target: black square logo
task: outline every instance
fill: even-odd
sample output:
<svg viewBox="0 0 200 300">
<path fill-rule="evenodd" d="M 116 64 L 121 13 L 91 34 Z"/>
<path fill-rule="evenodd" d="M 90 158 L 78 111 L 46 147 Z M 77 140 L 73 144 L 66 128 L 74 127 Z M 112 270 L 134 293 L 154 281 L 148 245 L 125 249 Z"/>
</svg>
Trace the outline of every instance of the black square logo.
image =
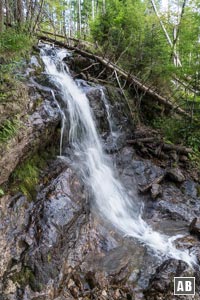
<svg viewBox="0 0 200 300">
<path fill-rule="evenodd" d="M 174 277 L 174 295 L 195 295 L 195 277 Z"/>
</svg>

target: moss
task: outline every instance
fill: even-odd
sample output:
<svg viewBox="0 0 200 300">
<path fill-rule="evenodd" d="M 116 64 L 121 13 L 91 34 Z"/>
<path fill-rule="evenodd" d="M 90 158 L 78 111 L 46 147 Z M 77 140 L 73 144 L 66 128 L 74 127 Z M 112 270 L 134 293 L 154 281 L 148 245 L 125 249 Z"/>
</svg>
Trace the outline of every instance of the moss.
<svg viewBox="0 0 200 300">
<path fill-rule="evenodd" d="M 12 191 L 14 192 L 21 191 L 30 201 L 34 200 L 36 195 L 38 182 L 39 182 L 40 174 L 40 170 L 44 168 L 46 166 L 46 162 L 44 157 L 43 157 L 38 154 L 37 154 L 32 157 L 32 158 L 28 159 L 24 162 L 16 169 L 12 175 Z"/>
<path fill-rule="evenodd" d="M 22 163 L 18 166 L 12 174 L 10 180 L 10 185 L 9 190 L 13 193 L 19 192 L 19 191 L 25 195 L 28 199 L 30 201 L 34 201 L 36 197 L 37 193 L 37 188 L 39 183 L 41 172 L 47 166 L 47 162 L 53 157 L 55 157 L 58 152 L 58 150 L 52 145 L 53 146 L 49 146 L 48 151 L 38 152 L 32 156 L 33 157 L 27 159 Z"/>
<path fill-rule="evenodd" d="M 30 285 L 31 289 L 34 291 L 40 291 L 42 289 L 42 285 L 39 283 L 38 283 L 36 279 L 33 271 L 29 267 L 25 266 L 24 266 L 20 272 L 14 274 L 12 277 L 13 282 L 17 282 L 22 288 L 24 288 L 28 285 Z"/>
</svg>

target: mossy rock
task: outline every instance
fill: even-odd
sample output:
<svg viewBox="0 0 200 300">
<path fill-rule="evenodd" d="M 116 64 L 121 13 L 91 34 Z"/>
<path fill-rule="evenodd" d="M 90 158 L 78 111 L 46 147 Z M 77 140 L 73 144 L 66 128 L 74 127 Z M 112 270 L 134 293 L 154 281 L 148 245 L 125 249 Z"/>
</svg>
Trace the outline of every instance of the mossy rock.
<svg viewBox="0 0 200 300">
<path fill-rule="evenodd" d="M 23 289 L 28 285 L 30 286 L 33 291 L 40 291 L 42 290 L 42 286 L 37 280 L 35 277 L 33 270 L 32 271 L 30 267 L 24 266 L 20 272 L 16 273 L 12 276 L 12 281 L 19 284 L 22 289 L 23 287 Z"/>
<path fill-rule="evenodd" d="M 22 83 L 18 81 L 12 82 L 13 81 L 8 81 L 3 84 L 1 84 L 0 88 L 2 91 L 0 98 L 0 124 L 1 124 L 8 119 L 11 119 L 17 116 L 19 117 L 20 116 L 25 114 L 28 109 L 28 103 L 30 102 L 28 94 L 28 90 L 26 86 Z"/>
</svg>

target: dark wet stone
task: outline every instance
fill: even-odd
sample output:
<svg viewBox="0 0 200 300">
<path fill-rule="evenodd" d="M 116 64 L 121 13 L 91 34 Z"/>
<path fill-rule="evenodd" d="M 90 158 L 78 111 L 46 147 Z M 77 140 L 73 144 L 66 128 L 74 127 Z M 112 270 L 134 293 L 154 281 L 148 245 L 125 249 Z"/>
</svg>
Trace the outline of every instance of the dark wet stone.
<svg viewBox="0 0 200 300">
<path fill-rule="evenodd" d="M 186 194 L 191 197 L 193 198 L 197 198 L 199 196 L 198 193 L 198 186 L 194 181 L 190 180 L 186 180 L 183 184 L 181 188 L 182 189 L 184 189 L 185 194 Z"/>
<path fill-rule="evenodd" d="M 200 240 L 200 220 L 199 220 L 196 218 L 194 218 L 189 226 L 189 229 L 190 233 L 196 235 Z"/>
<path fill-rule="evenodd" d="M 157 268 L 155 274 L 153 275 L 149 281 L 149 284 L 147 288 L 144 292 L 145 298 L 147 300 L 167 300 L 184 299 L 188 299 L 188 296 L 174 296 L 174 277 L 188 277 L 197 276 L 196 280 L 199 281 L 199 272 L 197 273 L 193 270 L 189 268 L 187 264 L 185 262 L 173 259 L 168 259 L 170 260 L 165 261 L 162 265 Z M 199 299 L 197 295 L 194 299 Z M 199 295 L 199 291 L 196 291 L 198 294 Z"/>
<path fill-rule="evenodd" d="M 97 126 L 99 129 L 101 133 L 110 131 L 109 130 L 109 126 L 107 118 L 106 110 L 104 104 L 102 100 L 102 93 L 101 91 L 102 87 L 97 87 L 93 88 L 90 88 L 87 92 L 86 94 L 89 100 L 90 104 L 91 107 L 95 116 Z"/>
<path fill-rule="evenodd" d="M 172 169 L 167 170 L 167 175 L 169 178 L 171 180 L 175 182 L 182 183 L 184 180 L 185 182 L 185 177 L 180 169 L 176 168 L 172 168 Z"/>
</svg>

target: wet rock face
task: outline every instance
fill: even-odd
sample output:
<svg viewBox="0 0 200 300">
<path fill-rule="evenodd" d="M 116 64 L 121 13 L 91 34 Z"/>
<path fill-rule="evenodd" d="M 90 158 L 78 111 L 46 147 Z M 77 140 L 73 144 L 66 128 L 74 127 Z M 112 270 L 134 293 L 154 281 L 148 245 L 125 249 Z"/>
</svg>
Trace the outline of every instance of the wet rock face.
<svg viewBox="0 0 200 300">
<path fill-rule="evenodd" d="M 120 237 L 110 230 L 109 226 L 103 224 L 101 220 L 90 213 L 87 193 L 71 168 L 63 161 L 57 160 L 51 164 L 44 174 L 36 202 L 29 203 L 24 196 L 2 198 L 1 213 L 4 219 L 0 231 L 2 239 L 1 250 L 1 293 L 5 300 L 32 299 L 56 299 L 60 297 L 69 297 L 66 299 L 76 299 L 80 297 L 87 299 L 94 294 L 101 299 L 118 299 L 119 295 L 129 299 L 134 299 L 133 295 L 137 292 L 133 290 L 133 282 L 137 281 L 140 276 L 139 270 L 143 266 L 145 251 L 136 241 L 122 241 Z M 138 299 L 143 299 L 138 291 Z"/>
<path fill-rule="evenodd" d="M 88 90 L 86 94 L 89 100 L 91 108 L 92 108 L 94 114 L 97 127 L 99 128 L 101 133 L 109 132 L 109 124 L 107 119 L 107 115 L 105 105 L 102 100 L 102 87 L 93 87 Z"/>
<path fill-rule="evenodd" d="M 15 136 L 11 137 L 6 143 L 0 143 L 0 185 L 8 180 L 10 175 L 17 165 L 39 149 L 45 147 L 54 135 L 61 118 L 57 104 L 49 91 L 42 91 L 37 85 L 33 83 L 29 77 L 29 72 L 27 75 L 27 70 L 31 68 L 36 77 L 36 68 L 39 68 L 41 73 L 42 66 L 34 55 L 32 57 L 29 65 L 22 75 L 26 81 L 26 84 L 19 84 L 16 86 L 16 90 L 12 98 L 13 109 L 11 111 L 7 108 L 7 112 L 12 115 L 13 114 L 18 118 L 19 128 L 16 132 Z M 17 97 L 17 101 L 15 101 L 15 97 Z M 17 111 L 15 108 L 17 105 Z"/>
<path fill-rule="evenodd" d="M 174 293 L 174 277 L 195 277 L 197 286 L 196 291 L 196 297 L 195 295 L 193 299 L 199 299 L 199 279 L 200 281 L 199 273 L 194 270 L 190 269 L 184 262 L 175 260 L 174 259 L 170 259 L 170 260 L 165 261 L 161 266 L 157 268 L 156 272 L 150 279 L 148 288 L 144 291 L 145 299 L 148 300 L 167 300 L 184 299 L 188 299 L 188 296 L 175 296 Z"/>
<path fill-rule="evenodd" d="M 112 121 L 114 129 L 120 131 L 124 134 L 131 134 L 131 130 L 133 130 L 133 125 L 129 123 L 128 118 L 129 114 L 128 110 L 125 105 L 119 90 L 118 88 L 111 87 L 95 86 L 97 87 L 83 88 L 84 92 L 85 91 L 96 119 L 97 126 L 101 133 L 109 132 L 110 130 L 108 119 L 109 117 Z M 104 102 L 103 97 L 107 98 L 106 99 L 107 103 Z M 108 117 L 108 109 L 110 115 Z"/>
<path fill-rule="evenodd" d="M 58 109 L 54 100 L 50 98 L 43 101 L 43 102 L 31 115 L 27 115 L 28 119 L 24 119 L 20 129 L 17 135 L 8 142 L 7 147 L 3 146 L 0 150 L 1 151 L 0 164 L 0 184 L 4 183 L 9 177 L 9 176 L 18 164 L 20 162 L 32 154 L 33 152 L 42 147 L 48 143 L 55 132 L 55 130 L 60 120 L 60 114 Z"/>
<path fill-rule="evenodd" d="M 7 195 L 0 198 L 0 214 L 1 218 L 0 237 L 0 279 L 0 295 L 4 295 L 2 299 L 7 299 L 5 295 L 11 295 L 16 293 L 17 288 L 14 282 L 10 278 L 11 275 L 21 269 L 20 263 L 16 266 L 16 262 L 20 262 L 22 256 L 28 245 L 28 241 L 25 229 L 28 225 L 29 221 L 29 215 L 31 212 L 32 206 L 23 195 L 19 194 L 13 197 Z"/>
</svg>

